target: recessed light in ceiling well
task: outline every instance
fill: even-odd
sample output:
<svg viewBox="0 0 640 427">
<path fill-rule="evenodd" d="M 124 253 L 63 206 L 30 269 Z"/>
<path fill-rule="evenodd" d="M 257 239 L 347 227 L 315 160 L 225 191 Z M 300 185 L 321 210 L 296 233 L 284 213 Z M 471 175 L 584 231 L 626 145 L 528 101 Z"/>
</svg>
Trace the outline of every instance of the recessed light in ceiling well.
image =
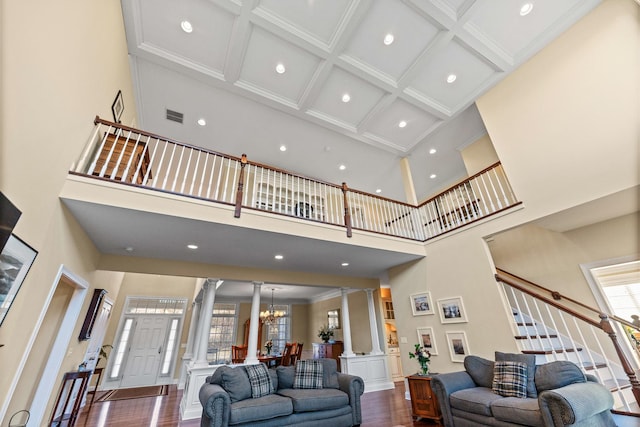
<svg viewBox="0 0 640 427">
<path fill-rule="evenodd" d="M 523 4 L 521 8 L 520 9 L 520 14 L 521 16 L 525 16 L 529 14 L 532 10 L 533 8 L 533 4 L 529 2 L 524 4 Z"/>
<path fill-rule="evenodd" d="M 189 249 L 194 250 L 198 249 L 198 245 L 194 244 L 188 244 L 187 247 Z"/>
<path fill-rule="evenodd" d="M 394 35 L 390 33 L 386 34 L 383 40 L 383 43 L 388 46 L 389 45 L 391 45 L 394 41 Z"/>
<path fill-rule="evenodd" d="M 275 68 L 277 73 L 280 74 L 281 74 L 285 73 L 286 69 L 283 63 L 278 63 Z"/>
<path fill-rule="evenodd" d="M 398 123 L 398 127 L 403 128 L 407 126 L 407 122 L 404 120 L 403 120 Z"/>
<path fill-rule="evenodd" d="M 430 177 L 432 179 L 434 179 L 438 176 L 435 174 L 431 174 Z"/>
<path fill-rule="evenodd" d="M 342 99 L 341 97 L 343 103 L 348 103 L 351 99 L 350 95 L 347 93 L 346 93 L 342 95 Z"/>
<path fill-rule="evenodd" d="M 203 118 L 201 118 L 197 120 L 197 124 L 201 126 L 205 126 L 206 124 L 206 120 Z"/>
<path fill-rule="evenodd" d="M 345 170 L 346 168 L 347 167 L 343 164 L 342 164 L 340 165 L 339 166 L 339 170 Z"/>
<path fill-rule="evenodd" d="M 187 20 L 183 20 L 180 25 L 181 25 L 182 30 L 186 33 L 192 33 L 193 29 L 193 28 L 192 24 L 188 21 Z"/>
<path fill-rule="evenodd" d="M 345 267 L 349 266 L 349 263 L 347 262 L 343 262 L 342 261 L 341 266 Z"/>
<path fill-rule="evenodd" d="M 451 84 L 452 83 L 456 81 L 457 77 L 457 75 L 452 73 L 448 75 L 446 81 Z"/>
<path fill-rule="evenodd" d="M 288 148 L 284 145 L 281 145 L 279 148 L 279 149 L 281 152 L 285 152 L 287 149 Z"/>
<path fill-rule="evenodd" d="M 278 254 L 273 257 L 277 260 L 281 260 L 285 257 L 283 255 L 279 254 Z"/>
<path fill-rule="evenodd" d="M 434 154 L 438 151 L 434 148 L 431 148 L 429 151 L 429 154 Z"/>
<path fill-rule="evenodd" d="M 383 191 L 379 188 L 374 191 L 379 194 L 380 193 Z"/>
</svg>

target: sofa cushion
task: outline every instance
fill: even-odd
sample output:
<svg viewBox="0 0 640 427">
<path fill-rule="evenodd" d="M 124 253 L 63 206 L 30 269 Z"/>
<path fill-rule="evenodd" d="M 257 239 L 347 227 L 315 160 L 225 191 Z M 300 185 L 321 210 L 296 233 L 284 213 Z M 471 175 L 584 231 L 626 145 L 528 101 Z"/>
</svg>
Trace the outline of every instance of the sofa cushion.
<svg viewBox="0 0 640 427">
<path fill-rule="evenodd" d="M 286 389 L 293 388 L 293 383 L 295 376 L 295 366 L 277 366 L 276 370 L 278 381 L 278 389 Z"/>
<path fill-rule="evenodd" d="M 342 391 L 334 389 L 286 389 L 277 391 L 279 394 L 290 398 L 293 404 L 293 411 L 296 413 L 334 409 L 349 405 L 349 398 L 347 394 Z"/>
<path fill-rule="evenodd" d="M 480 387 L 475 387 L 473 388 L 463 389 L 452 393 L 449 398 L 450 406 L 465 412 L 468 412 L 490 417 L 492 416 L 491 405 L 495 400 L 506 399 L 492 392 L 490 388 Z"/>
<path fill-rule="evenodd" d="M 322 361 L 314 359 L 309 359 L 307 360 L 300 360 L 296 362 L 295 369 L 295 375 L 293 385 L 294 389 L 323 389 L 323 366 Z"/>
<path fill-rule="evenodd" d="M 220 366 L 214 373 L 213 378 L 219 378 L 215 374 L 219 372 L 220 383 L 219 383 L 228 394 L 232 403 L 246 399 L 251 398 L 251 385 L 244 366 Z"/>
<path fill-rule="evenodd" d="M 497 394 L 506 397 L 527 398 L 527 365 L 521 362 L 497 361 L 494 367 L 494 376 L 492 386 L 492 391 Z"/>
<path fill-rule="evenodd" d="M 579 367 L 572 362 L 568 361 L 554 361 L 538 366 L 535 375 L 535 382 L 538 392 L 540 393 L 547 390 L 551 390 L 575 383 L 581 383 L 586 382 L 586 377 Z"/>
<path fill-rule="evenodd" d="M 496 362 L 477 356 L 470 355 L 465 357 L 464 364 L 465 369 L 471 377 L 476 385 L 482 387 L 490 388 L 492 387 L 494 372 L 494 363 Z"/>
<path fill-rule="evenodd" d="M 535 372 L 536 368 L 535 359 L 535 355 L 531 354 L 520 354 L 504 353 L 496 351 L 495 354 L 495 361 L 506 361 L 521 362 L 527 364 L 527 397 L 537 397 L 537 391 L 535 381 Z"/>
<path fill-rule="evenodd" d="M 288 415 L 293 412 L 293 405 L 291 399 L 275 394 L 271 394 L 255 399 L 247 399 L 235 402 L 231 404 L 231 408 L 229 421 L 229 425 L 233 425 L 245 423 L 251 423 L 256 421 L 269 419 Z"/>
<path fill-rule="evenodd" d="M 257 398 L 271 394 L 275 391 L 273 385 L 271 377 L 265 364 L 263 362 L 258 364 L 244 366 L 251 386 L 251 394 L 252 398 Z"/>
<path fill-rule="evenodd" d="M 491 410 L 494 417 L 500 421 L 531 426 L 543 426 L 543 422 L 537 398 L 523 398 L 510 397 L 494 401 L 491 405 Z"/>
<path fill-rule="evenodd" d="M 337 360 L 330 358 L 322 358 L 318 360 L 320 360 L 323 366 L 323 388 L 333 388 L 338 389 L 339 387 L 337 367 Z"/>
</svg>

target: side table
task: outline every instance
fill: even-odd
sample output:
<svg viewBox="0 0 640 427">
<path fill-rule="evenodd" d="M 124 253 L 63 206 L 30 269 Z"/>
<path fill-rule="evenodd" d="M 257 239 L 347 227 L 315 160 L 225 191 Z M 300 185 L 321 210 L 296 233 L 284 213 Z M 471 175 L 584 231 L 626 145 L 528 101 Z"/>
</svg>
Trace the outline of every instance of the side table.
<svg viewBox="0 0 640 427">
<path fill-rule="evenodd" d="M 431 376 L 423 376 L 414 374 L 407 377 L 411 400 L 412 416 L 417 419 L 424 418 L 430 419 L 436 421 L 438 425 L 442 425 L 442 418 L 436 396 L 431 387 Z"/>
</svg>

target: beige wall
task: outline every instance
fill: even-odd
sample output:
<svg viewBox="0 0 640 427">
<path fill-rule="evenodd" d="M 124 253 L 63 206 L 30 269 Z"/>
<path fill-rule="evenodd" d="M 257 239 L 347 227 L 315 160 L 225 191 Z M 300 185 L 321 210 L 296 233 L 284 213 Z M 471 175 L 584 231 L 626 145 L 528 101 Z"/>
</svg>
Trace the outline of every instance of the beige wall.
<svg viewBox="0 0 640 427">
<path fill-rule="evenodd" d="M 91 131 L 93 118 L 97 114 L 107 118 L 111 116 L 110 108 L 118 90 L 123 91 L 125 105 L 124 118 L 126 124 L 136 117 L 120 5 L 118 1 L 91 2 L 64 0 L 56 3 L 41 1 L 2 2 L 0 48 L 1 84 L 0 115 L 0 190 L 23 212 L 14 232 L 38 251 L 38 256 L 0 330 L 0 362 L 4 373 L 0 378 L 0 423 L 10 398 L 24 408 L 28 399 L 26 391 L 11 393 L 14 382 L 36 384 L 34 372 L 22 373 L 23 359 L 26 355 L 40 315 L 46 312 L 45 302 L 56 285 L 54 279 L 61 264 L 88 282 L 92 288 L 101 286 L 93 271 L 100 255 L 59 201 L 58 196 L 71 164 L 81 151 Z M 81 363 L 87 344 L 72 338 L 61 372 Z M 89 302 L 87 297 L 72 336 L 77 336 Z M 26 22 L 30 30 L 23 30 Z"/>
<path fill-rule="evenodd" d="M 466 170 L 468 176 L 471 176 L 481 171 L 487 167 L 499 161 L 499 159 L 491 141 L 488 135 L 485 135 L 463 149 L 461 150 L 461 154 Z"/>
</svg>

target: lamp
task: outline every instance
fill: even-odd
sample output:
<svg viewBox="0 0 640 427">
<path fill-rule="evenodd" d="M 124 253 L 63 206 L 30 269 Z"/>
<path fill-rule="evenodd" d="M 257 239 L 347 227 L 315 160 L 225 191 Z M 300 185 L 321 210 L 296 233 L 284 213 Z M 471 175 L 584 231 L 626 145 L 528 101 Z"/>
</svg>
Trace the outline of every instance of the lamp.
<svg viewBox="0 0 640 427">
<path fill-rule="evenodd" d="M 271 288 L 272 294 L 271 304 L 269 307 L 269 309 L 262 312 L 260 312 L 260 318 L 267 324 L 272 324 L 276 323 L 278 318 L 282 317 L 287 313 L 279 310 L 277 312 L 274 308 L 273 299 L 273 295 L 275 288 Z"/>
</svg>

